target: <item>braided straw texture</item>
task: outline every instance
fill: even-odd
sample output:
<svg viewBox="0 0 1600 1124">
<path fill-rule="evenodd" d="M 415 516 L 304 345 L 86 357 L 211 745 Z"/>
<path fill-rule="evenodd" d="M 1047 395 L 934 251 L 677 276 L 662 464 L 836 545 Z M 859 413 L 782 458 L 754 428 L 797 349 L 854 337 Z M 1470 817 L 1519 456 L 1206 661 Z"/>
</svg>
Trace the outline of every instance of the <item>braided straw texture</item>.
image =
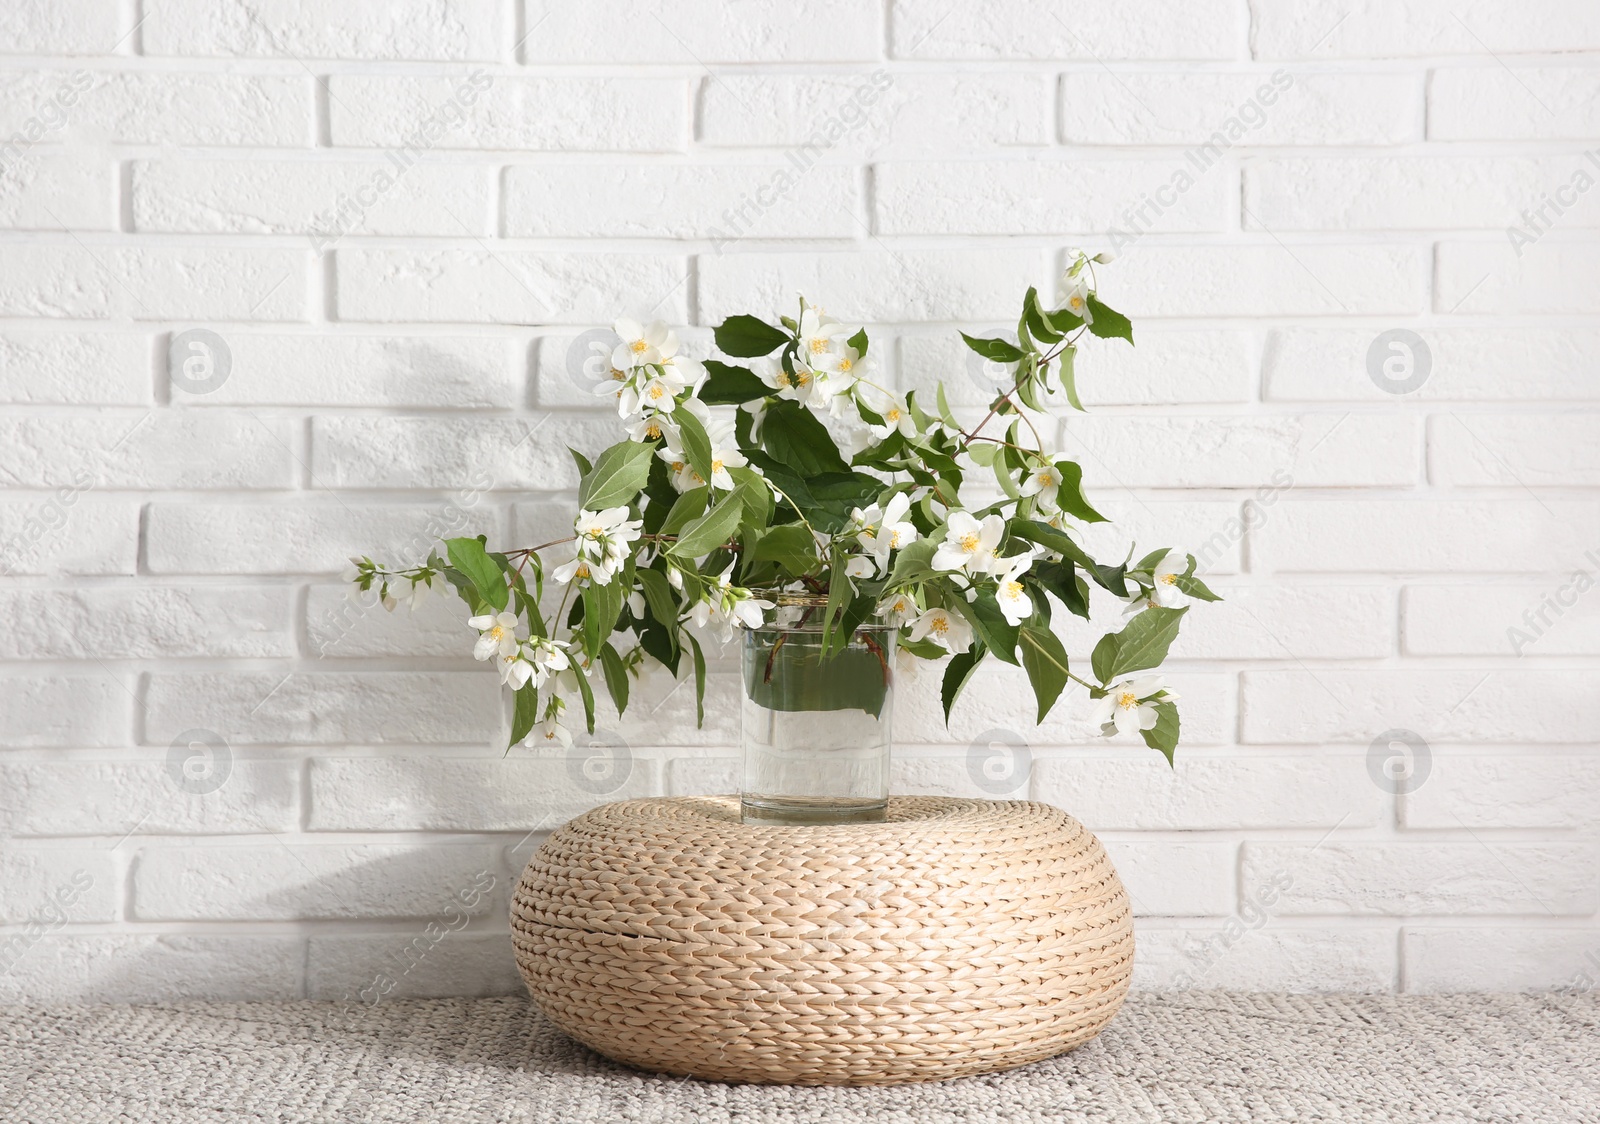
<svg viewBox="0 0 1600 1124">
<path fill-rule="evenodd" d="M 761 828 L 740 823 L 737 797 L 635 799 L 599 807 L 556 830 L 531 858 L 512 900 L 511 919 L 519 969 L 537 1005 L 566 1033 L 609 1057 L 643 1069 L 732 1082 L 859 1085 L 915 1082 L 997 1071 L 1046 1058 L 1090 1040 L 1114 1016 L 1128 989 L 1134 946 L 1129 898 L 1096 836 L 1057 808 L 1042 803 L 892 796 L 887 823 Z"/>
</svg>

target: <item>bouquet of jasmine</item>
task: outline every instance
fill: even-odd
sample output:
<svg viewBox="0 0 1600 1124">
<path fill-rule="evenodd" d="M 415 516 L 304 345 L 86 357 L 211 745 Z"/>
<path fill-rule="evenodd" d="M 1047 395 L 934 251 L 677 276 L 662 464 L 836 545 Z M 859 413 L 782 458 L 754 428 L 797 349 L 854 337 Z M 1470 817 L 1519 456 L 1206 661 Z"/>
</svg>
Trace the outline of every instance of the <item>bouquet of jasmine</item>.
<svg viewBox="0 0 1600 1124">
<path fill-rule="evenodd" d="M 1031 287 L 1023 299 L 1015 340 L 962 336 L 999 376 L 990 408 L 975 425 L 958 422 L 940 384 L 931 402 L 881 385 L 866 331 L 805 303 L 774 324 L 750 315 L 731 316 L 715 330 L 715 345 L 731 362 L 690 360 L 666 325 L 616 321 L 616 346 L 596 345 L 601 394 L 616 407 L 627 436 L 591 459 L 573 450 L 581 477 L 572 534 L 552 543 L 493 552 L 482 538 L 451 538 L 422 565 L 392 569 L 360 557 L 346 576 L 390 606 L 447 581 L 468 604 L 478 660 L 494 660 L 514 696 L 512 741 L 569 740 L 567 711 L 575 700 L 593 732 L 595 669 L 620 713 L 627 707 L 631 680 L 648 658 L 677 674 L 686 653 L 692 665 L 702 719 L 706 665 L 697 630 L 760 627 L 778 602 L 804 601 L 821 624 L 823 661 L 837 660 L 840 693 L 853 699 L 889 679 L 886 662 L 876 679 L 840 659 L 865 624 L 897 627 L 900 651 L 922 660 L 944 661 L 942 696 L 946 717 L 976 667 L 988 656 L 1025 669 L 1042 721 L 1071 681 L 1086 689 L 1104 734 L 1136 732 L 1170 759 L 1180 736 L 1175 697 L 1152 671 L 1164 660 L 1191 599 L 1217 599 L 1195 575 L 1195 558 L 1163 548 L 1110 565 L 1092 559 L 1080 541 L 1080 525 L 1105 521 L 1083 495 L 1081 465 L 1050 450 L 1035 421 L 1058 396 L 1080 411 L 1073 361 L 1084 336 L 1133 342 L 1130 321 L 1098 299 L 1093 259 L 1078 253 L 1064 276 L 1061 298 L 1047 305 Z M 1126 603 L 1118 628 L 1099 637 L 1086 658 L 1067 653 L 1062 613 L 1090 619 L 1090 582 Z"/>
</svg>

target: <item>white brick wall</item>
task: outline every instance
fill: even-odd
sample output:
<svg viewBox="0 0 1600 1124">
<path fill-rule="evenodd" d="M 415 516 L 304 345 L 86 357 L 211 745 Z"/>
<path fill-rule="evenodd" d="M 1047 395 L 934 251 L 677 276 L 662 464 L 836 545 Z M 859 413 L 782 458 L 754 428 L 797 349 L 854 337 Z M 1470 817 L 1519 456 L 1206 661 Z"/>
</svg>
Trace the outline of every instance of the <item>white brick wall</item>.
<svg viewBox="0 0 1600 1124">
<path fill-rule="evenodd" d="M 319 996 L 364 1003 L 380 975 L 401 995 L 514 991 L 503 906 L 518 867 L 554 823 L 616 796 L 728 790 L 737 778 L 736 665 L 714 655 L 705 728 L 694 727 L 692 691 L 657 674 L 588 751 L 505 754 L 495 681 L 467 657 L 460 609 L 442 597 L 410 618 L 351 607 L 332 580 L 349 553 L 419 557 L 433 537 L 467 532 L 531 544 L 571 512 L 570 444 L 593 452 L 616 431 L 566 361 L 573 340 L 619 313 L 669 319 L 700 350 L 722 315 L 789 305 L 795 288 L 874 325 L 874 351 L 905 390 L 945 378 L 959 408 L 982 400 L 954 331 L 1006 326 L 1025 285 L 1050 286 L 1067 246 L 1122 244 L 1106 297 L 1136 318 L 1137 348 L 1086 347 L 1078 380 L 1091 414 L 1065 419 L 1058 439 L 1083 460 L 1090 497 L 1119 524 L 1088 533 L 1097 550 L 1187 544 L 1226 603 L 1197 610 L 1173 654 L 1186 740 L 1175 771 L 1134 741 L 1096 739 L 1079 699 L 1034 730 L 1010 670 L 988 667 L 946 728 L 930 675 L 905 685 L 898 709 L 898 789 L 1051 800 L 1102 832 L 1140 913 L 1139 986 L 1429 990 L 1600 985 L 1600 323 L 1600 14 L 1580 0 L 1518 6 L 1477 0 L 1128 0 L 1108 7 L 914 0 L 560 5 L 503 0 L 217 3 L 16 0 L 0 47 L 0 1002 Z M 1383 332 L 1420 337 L 1409 369 Z"/>
</svg>

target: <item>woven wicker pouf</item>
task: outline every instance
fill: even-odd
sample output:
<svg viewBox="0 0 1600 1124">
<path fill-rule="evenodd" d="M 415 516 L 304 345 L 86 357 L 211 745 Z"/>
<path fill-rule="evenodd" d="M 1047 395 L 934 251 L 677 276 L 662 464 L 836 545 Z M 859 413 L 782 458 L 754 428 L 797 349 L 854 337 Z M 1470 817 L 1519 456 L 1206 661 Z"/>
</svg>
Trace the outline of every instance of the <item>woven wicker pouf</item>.
<svg viewBox="0 0 1600 1124">
<path fill-rule="evenodd" d="M 741 824 L 737 797 L 635 799 L 599 807 L 556 830 L 531 858 L 512 899 L 511 921 L 520 971 L 536 1003 L 565 1033 L 614 1060 L 648 1070 L 734 1082 L 865 1085 L 913 1082 L 998 1071 L 1042 1059 L 1089 1040 L 1113 1017 L 1125 996 L 1132 968 L 1133 936 L 1128 896 L 1099 841 L 1074 819 L 1049 804 L 925 797 L 891 797 L 888 822 L 831 826 L 759 827 Z"/>
</svg>

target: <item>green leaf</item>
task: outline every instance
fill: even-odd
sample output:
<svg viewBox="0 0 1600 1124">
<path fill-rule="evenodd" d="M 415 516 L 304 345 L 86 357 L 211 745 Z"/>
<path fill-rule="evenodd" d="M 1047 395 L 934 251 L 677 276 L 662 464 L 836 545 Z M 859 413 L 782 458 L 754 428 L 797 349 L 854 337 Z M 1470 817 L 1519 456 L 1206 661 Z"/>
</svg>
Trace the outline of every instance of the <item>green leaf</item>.
<svg viewBox="0 0 1600 1124">
<path fill-rule="evenodd" d="M 1024 320 L 1032 336 L 1049 344 L 1057 343 L 1063 338 L 1062 334 L 1046 321 L 1038 302 L 1037 288 L 1030 287 L 1025 295 L 1024 308 Z"/>
<path fill-rule="evenodd" d="M 602 644 L 613 631 L 619 618 L 624 598 L 620 576 L 615 576 L 605 586 L 592 582 L 581 591 L 584 608 L 583 630 L 585 641 L 585 651 L 591 655 L 598 654 Z"/>
<path fill-rule="evenodd" d="M 932 568 L 931 561 L 937 550 L 937 544 L 927 539 L 920 539 L 900 549 L 885 588 L 896 589 L 927 580 L 939 573 Z"/>
<path fill-rule="evenodd" d="M 868 351 L 869 342 L 866 330 L 862 328 L 847 340 L 848 345 L 856 350 L 858 360 L 866 356 Z"/>
<path fill-rule="evenodd" d="M 727 355 L 743 358 L 766 356 L 790 339 L 787 333 L 751 315 L 736 315 L 728 318 L 716 328 L 714 334 L 717 347 Z"/>
<path fill-rule="evenodd" d="M 966 652 L 955 655 L 947 666 L 941 685 L 941 696 L 947 727 L 953 706 L 960 693 L 985 654 L 985 650 L 981 642 L 975 642 Z"/>
<path fill-rule="evenodd" d="M 1107 685 L 1113 676 L 1112 670 L 1117 656 L 1117 634 L 1108 633 L 1102 637 L 1093 650 L 1091 657 L 1091 667 L 1098 682 Z"/>
<path fill-rule="evenodd" d="M 1021 348 L 1003 339 L 995 338 L 975 338 L 963 332 L 961 336 L 969 348 L 985 358 L 996 362 L 1011 363 L 1020 361 L 1025 353 Z"/>
<path fill-rule="evenodd" d="M 497 612 L 505 609 L 509 599 L 510 591 L 500 568 L 487 553 L 482 538 L 451 538 L 445 541 L 451 565 L 469 581 L 481 601 L 491 605 Z"/>
<path fill-rule="evenodd" d="M 577 683 L 585 713 L 586 730 L 592 734 L 595 728 L 595 712 L 593 692 L 583 668 L 576 668 L 574 677 Z"/>
<path fill-rule="evenodd" d="M 748 700 L 770 711 L 805 712 L 860 710 L 875 716 L 882 713 L 890 677 L 881 647 L 877 650 L 864 646 L 850 647 L 825 659 L 813 639 L 796 633 L 756 633 L 747 639 L 749 655 L 744 663 L 744 690 Z"/>
<path fill-rule="evenodd" d="M 590 461 L 581 453 L 578 450 L 568 447 L 568 452 L 572 457 L 577 467 L 580 477 L 588 474 L 592 468 Z"/>
<path fill-rule="evenodd" d="M 973 627 L 978 639 L 1001 661 L 1015 665 L 1019 662 L 1016 653 L 1018 638 L 1018 627 L 1009 623 L 1000 609 L 994 592 L 982 590 L 970 604 L 961 595 L 951 599 L 951 604 Z"/>
<path fill-rule="evenodd" d="M 1084 408 L 1079 398 L 1075 383 L 1075 347 L 1068 347 L 1058 354 L 1058 375 L 1069 404 L 1078 411 L 1084 412 Z"/>
<path fill-rule="evenodd" d="M 1159 750 L 1167 759 L 1170 767 L 1175 766 L 1174 757 L 1180 734 L 1180 723 L 1178 711 L 1175 704 L 1165 699 L 1156 699 L 1153 705 L 1157 713 L 1157 724 L 1150 729 L 1141 731 L 1141 735 L 1147 746 Z"/>
<path fill-rule="evenodd" d="M 1060 639 L 1049 629 L 1026 623 L 1021 626 L 1019 640 L 1022 664 L 1032 685 L 1037 703 L 1036 723 L 1041 725 L 1068 682 L 1068 658 Z"/>
<path fill-rule="evenodd" d="M 685 407 L 681 407 L 673 412 L 673 420 L 679 425 L 683 449 L 690 465 L 702 481 L 710 481 L 712 474 L 712 449 L 709 437 L 700 419 Z"/>
<path fill-rule="evenodd" d="M 813 535 L 802 524 L 785 524 L 770 529 L 757 540 L 749 555 L 750 561 L 773 561 L 784 567 L 790 574 L 798 577 L 809 573 L 817 567 L 818 559 Z"/>
<path fill-rule="evenodd" d="M 675 557 L 688 558 L 701 557 L 726 544 L 738 527 L 744 512 L 744 505 L 733 496 L 728 496 L 686 526 L 666 553 Z"/>
<path fill-rule="evenodd" d="M 655 448 L 651 443 L 624 441 L 605 450 L 599 457 L 592 470 L 584 475 L 579 490 L 579 506 L 586 510 L 596 511 L 629 503 L 646 485 Z"/>
<path fill-rule="evenodd" d="M 1103 684 L 1134 671 L 1151 669 L 1158 666 L 1166 657 L 1171 643 L 1177 636 L 1182 618 L 1189 608 L 1166 608 L 1157 606 L 1145 609 L 1132 618 L 1120 633 L 1115 634 L 1115 658 L 1111 661 L 1108 674 L 1099 678 Z"/>
<path fill-rule="evenodd" d="M 710 489 L 708 485 L 702 485 L 678 495 L 661 526 L 659 534 L 668 535 L 676 535 L 693 520 L 703 515 L 709 499 Z"/>
<path fill-rule="evenodd" d="M 1064 336 L 1076 331 L 1082 327 L 1084 322 L 1080 317 L 1065 309 L 1052 312 L 1048 311 L 1043 312 L 1043 316 L 1050 325 Z"/>
<path fill-rule="evenodd" d="M 770 395 L 774 392 L 757 376 L 749 368 L 727 364 L 714 360 L 709 360 L 704 363 L 708 376 L 696 396 L 708 405 L 736 405 Z"/>
<path fill-rule="evenodd" d="M 1131 323 L 1127 317 L 1103 304 L 1092 292 L 1087 298 L 1087 304 L 1093 318 L 1088 328 L 1092 334 L 1100 338 L 1122 338 L 1133 344 Z"/>
<path fill-rule="evenodd" d="M 538 715 L 539 691 L 529 682 L 514 693 L 514 705 L 512 727 L 508 749 L 526 738 L 537 721 Z"/>
<path fill-rule="evenodd" d="M 650 613 L 660 623 L 673 628 L 672 643 L 676 643 L 675 634 L 679 611 L 678 604 L 666 576 L 656 569 L 643 568 L 637 571 L 637 576 Z"/>
<path fill-rule="evenodd" d="M 1214 593 L 1198 578 L 1193 575 L 1198 563 L 1192 554 L 1187 556 L 1187 568 L 1185 573 L 1181 575 L 1175 575 L 1175 585 L 1184 593 L 1200 600 L 1213 602 L 1223 600 Z"/>
<path fill-rule="evenodd" d="M 1058 488 L 1057 503 L 1063 511 L 1085 522 L 1092 523 L 1109 521 L 1104 516 L 1091 506 L 1084 497 L 1082 490 L 1082 467 L 1074 461 L 1058 462 L 1055 466 L 1062 475 L 1062 482 Z"/>
<path fill-rule="evenodd" d="M 701 648 L 694 636 L 686 631 L 684 635 L 688 638 L 692 651 L 696 698 L 697 727 L 703 727 L 704 713 L 704 697 L 706 681 L 706 662 Z"/>
<path fill-rule="evenodd" d="M 768 409 L 762 428 L 762 439 L 767 452 L 802 476 L 813 476 L 827 472 L 849 472 L 849 467 L 841 456 L 831 435 L 810 410 L 796 402 L 784 400 L 778 402 Z"/>
<path fill-rule="evenodd" d="M 1008 528 L 1012 535 L 1044 546 L 1063 555 L 1077 564 L 1105 589 L 1121 597 L 1128 596 L 1124 570 L 1122 566 L 1108 567 L 1095 561 L 1065 532 L 1038 521 L 1013 519 Z"/>
<path fill-rule="evenodd" d="M 629 691 L 630 687 L 628 674 L 621 658 L 611 643 L 607 642 L 600 649 L 601 664 L 607 687 L 619 716 L 625 712 L 629 699 Z"/>
</svg>

